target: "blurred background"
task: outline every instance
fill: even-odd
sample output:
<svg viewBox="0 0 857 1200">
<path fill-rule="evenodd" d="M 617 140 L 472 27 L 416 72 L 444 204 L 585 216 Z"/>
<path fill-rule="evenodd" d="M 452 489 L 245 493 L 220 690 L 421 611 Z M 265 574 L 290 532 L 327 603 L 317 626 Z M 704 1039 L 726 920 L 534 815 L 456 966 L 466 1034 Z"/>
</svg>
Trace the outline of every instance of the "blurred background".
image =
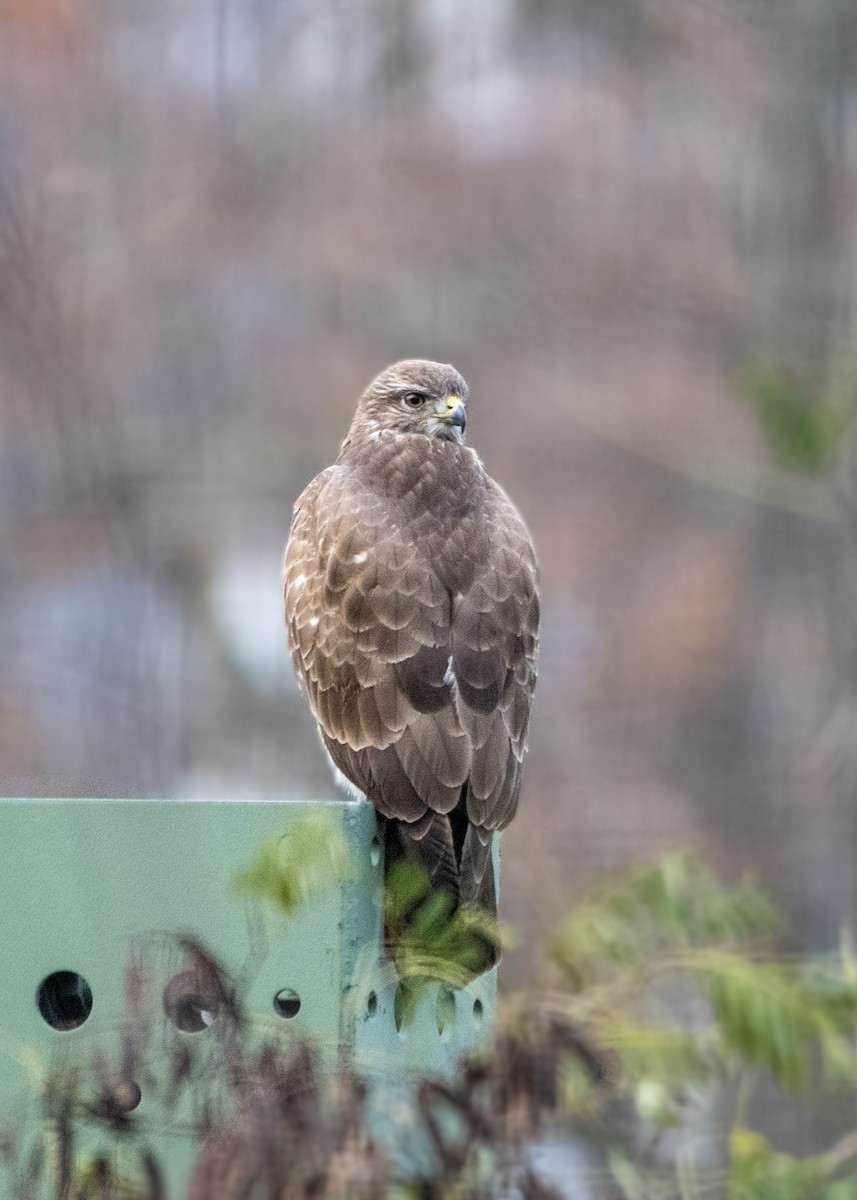
<svg viewBox="0 0 857 1200">
<path fill-rule="evenodd" d="M 556 914 L 601 872 L 679 844 L 692 845 L 729 877 L 751 867 L 788 907 L 804 946 L 829 946 L 855 914 L 857 715 L 857 496 L 851 466 L 857 154 L 857 9 L 846 0 L 566 0 L 196 0 L 77 4 L 70 0 L 0 0 L 0 791 L 15 795 L 327 798 L 335 791 L 289 666 L 281 617 L 280 558 L 295 495 L 336 454 L 362 387 L 387 362 L 410 355 L 452 361 L 471 382 L 470 441 L 525 514 L 543 571 L 543 656 L 520 813 L 504 844 L 503 915 L 520 933 L 503 978 L 523 983 Z"/>
</svg>

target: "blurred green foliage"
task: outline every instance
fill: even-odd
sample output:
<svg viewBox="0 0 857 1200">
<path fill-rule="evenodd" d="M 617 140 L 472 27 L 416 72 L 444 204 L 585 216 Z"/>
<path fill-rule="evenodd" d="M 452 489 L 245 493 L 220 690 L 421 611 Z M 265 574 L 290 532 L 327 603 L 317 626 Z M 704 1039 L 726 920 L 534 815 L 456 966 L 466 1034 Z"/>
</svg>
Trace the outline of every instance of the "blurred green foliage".
<svg viewBox="0 0 857 1200">
<path fill-rule="evenodd" d="M 828 1092 L 857 1096 L 857 963 L 845 938 L 838 954 L 812 958 L 784 957 L 775 953 L 784 920 L 766 893 L 750 878 L 724 884 L 704 864 L 688 854 L 675 853 L 606 881 L 571 909 L 552 940 L 549 956 L 550 985 L 505 1000 L 503 1027 L 478 1070 L 491 1072 L 507 1107 L 515 1108 L 507 1093 L 520 1085 L 522 1060 L 553 1076 L 554 1085 L 533 1087 L 550 1121 L 590 1146 L 603 1165 L 587 1174 L 588 1195 L 620 1196 L 625 1200 L 687 1200 L 710 1194 L 740 1200 L 857 1200 L 857 1136 L 847 1137 L 823 1153 L 796 1157 L 774 1147 L 750 1122 L 750 1099 L 757 1080 L 765 1076 L 784 1093 L 800 1098 Z M 499 956 L 500 928 L 483 911 L 466 906 L 454 912 L 451 896 L 433 890 L 426 874 L 413 863 L 399 862 L 388 874 L 385 891 L 385 948 L 400 977 L 397 1020 L 405 1027 L 411 1022 L 422 988 L 433 981 L 459 989 Z M 337 828 L 320 816 L 310 817 L 287 838 L 266 842 L 236 882 L 240 892 L 268 900 L 279 912 L 292 913 L 320 888 L 345 876 L 348 859 Z M 437 1194 L 471 1196 L 476 1161 L 487 1149 L 478 1143 Z M 690 1166 L 683 1148 L 697 1137 L 702 1113 L 707 1113 L 708 1165 Z M 711 1125 L 713 1111 L 731 1113 L 731 1119 Z M 542 1130 L 541 1116 L 529 1126 L 532 1137 Z M 500 1156 L 508 1163 L 517 1159 L 508 1145 Z M 412 1195 L 399 1180 L 395 1195 Z"/>
<path fill-rule="evenodd" d="M 270 838 L 260 846 L 251 862 L 236 877 L 234 883 L 237 893 L 266 901 L 283 914 L 292 914 L 323 889 L 343 880 L 348 872 L 348 852 L 342 832 L 337 823 L 323 813 L 313 813 L 294 823 L 288 835 Z"/>
<path fill-rule="evenodd" d="M 388 874 L 385 883 L 385 949 L 396 967 L 400 979 L 415 995 L 422 984 L 433 980 L 458 990 L 496 963 L 500 955 L 501 936 L 497 919 L 475 903 L 455 908 L 451 893 L 434 889 L 427 873 L 417 864 L 403 860 L 395 864 Z"/>
<path fill-rule="evenodd" d="M 811 476 L 822 476 L 828 472 L 837 458 L 843 438 L 854 419 L 857 393 L 852 381 L 843 389 L 821 398 L 784 362 L 773 359 L 759 359 L 746 371 L 743 383 L 744 391 L 755 408 L 762 432 L 773 455 L 784 467 Z"/>
<path fill-rule="evenodd" d="M 795 1158 L 789 1155 L 775 1152 L 767 1139 L 757 1132 L 737 1127 L 733 1130 L 730 1140 L 731 1170 L 728 1195 L 729 1200 L 809 1200 L 813 1197 L 825 1197 L 829 1200 L 845 1200 L 856 1195 L 857 1179 L 843 1179 L 837 1182 L 829 1180 L 822 1157 Z"/>
<path fill-rule="evenodd" d="M 722 885 L 703 864 L 686 855 L 676 854 L 610 883 L 572 910 L 558 932 L 550 954 L 560 982 L 552 1001 L 589 1041 L 615 1057 L 615 1078 L 608 1087 L 594 1077 L 579 1077 L 564 1099 L 572 1114 L 582 1118 L 587 1135 L 607 1144 L 606 1162 L 615 1186 L 626 1200 L 725 1194 L 732 1200 L 840 1200 L 857 1196 L 857 1139 L 846 1138 L 824 1154 L 797 1158 L 773 1149 L 762 1133 L 749 1127 L 749 1101 L 757 1078 L 765 1075 L 784 1092 L 809 1099 L 830 1091 L 854 1100 L 857 1076 L 857 964 L 845 938 L 839 954 L 816 959 L 777 957 L 773 940 L 783 922 L 769 898 L 750 879 Z M 721 1167 L 678 1168 L 695 1122 L 714 1098 L 734 1096 L 732 1124 L 707 1129 Z M 616 1100 L 624 1100 L 636 1116 L 635 1137 L 617 1135 Z M 674 1135 L 669 1154 L 657 1153 L 668 1130 Z"/>
</svg>

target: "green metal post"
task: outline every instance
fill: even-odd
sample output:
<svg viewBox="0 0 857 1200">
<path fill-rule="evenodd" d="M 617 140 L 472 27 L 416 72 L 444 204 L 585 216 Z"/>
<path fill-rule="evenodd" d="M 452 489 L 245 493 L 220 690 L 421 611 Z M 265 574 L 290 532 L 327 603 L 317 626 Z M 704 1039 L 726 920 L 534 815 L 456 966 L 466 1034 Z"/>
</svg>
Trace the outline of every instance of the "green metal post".
<svg viewBox="0 0 857 1200">
<path fill-rule="evenodd" d="M 395 1018 L 396 975 L 380 955 L 383 897 L 381 858 L 375 812 L 369 804 L 345 801 L 314 803 L 0 799 L 0 1129 L 36 1148 L 44 1139 L 45 1090 L 51 1079 L 74 1077 L 81 1094 L 121 1058 L 134 1006 L 127 994 L 128 964 L 144 963 L 150 992 L 160 998 L 187 966 L 187 943 L 200 943 L 244 988 L 242 1000 L 254 1036 L 261 1042 L 308 1036 L 330 1057 L 344 1053 L 372 1080 L 374 1111 L 400 1101 L 400 1085 L 423 1075 L 451 1074 L 460 1055 L 480 1042 L 493 1017 L 497 979 L 492 971 L 450 998 L 428 988 L 410 1025 L 398 1029 Z M 339 826 L 347 849 L 348 871 L 291 916 L 266 915 L 235 893 L 234 879 L 268 838 L 287 837 L 302 817 L 322 811 Z M 154 1007 L 134 1121 L 167 1169 L 168 1198 L 181 1197 L 193 1150 L 191 1112 L 183 1122 L 164 1106 L 173 1064 L 166 1047 L 217 1037 L 215 1023 L 193 1030 L 177 1029 L 167 1003 Z M 95 1120 L 87 1133 L 93 1152 L 120 1162 L 128 1138 Z M 0 1168 L 0 1200 L 15 1193 Z M 194 1100 L 204 1106 L 204 1082 Z"/>
</svg>

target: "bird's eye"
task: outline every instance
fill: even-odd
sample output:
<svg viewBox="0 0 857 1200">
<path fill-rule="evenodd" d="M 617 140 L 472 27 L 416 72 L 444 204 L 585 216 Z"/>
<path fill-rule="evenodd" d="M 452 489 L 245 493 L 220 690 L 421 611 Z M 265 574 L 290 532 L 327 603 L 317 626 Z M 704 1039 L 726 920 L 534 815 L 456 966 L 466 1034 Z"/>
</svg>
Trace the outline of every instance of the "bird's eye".
<svg viewBox="0 0 857 1200">
<path fill-rule="evenodd" d="M 423 394 L 416 392 L 408 392 L 403 394 L 402 399 L 402 403 L 406 408 L 415 409 L 422 407 L 425 402 L 426 398 Z"/>
</svg>

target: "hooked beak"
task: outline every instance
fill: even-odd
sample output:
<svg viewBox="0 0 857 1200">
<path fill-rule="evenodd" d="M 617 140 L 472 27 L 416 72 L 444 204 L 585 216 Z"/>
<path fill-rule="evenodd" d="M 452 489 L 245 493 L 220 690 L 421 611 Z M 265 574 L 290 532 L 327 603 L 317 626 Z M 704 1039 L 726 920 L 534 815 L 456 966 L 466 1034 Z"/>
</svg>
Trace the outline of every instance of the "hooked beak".
<svg viewBox="0 0 857 1200">
<path fill-rule="evenodd" d="M 438 418 L 446 424 L 456 427 L 463 435 L 466 425 L 466 413 L 464 404 L 457 395 L 448 395 L 443 402 L 441 410 L 438 414 Z"/>
</svg>

